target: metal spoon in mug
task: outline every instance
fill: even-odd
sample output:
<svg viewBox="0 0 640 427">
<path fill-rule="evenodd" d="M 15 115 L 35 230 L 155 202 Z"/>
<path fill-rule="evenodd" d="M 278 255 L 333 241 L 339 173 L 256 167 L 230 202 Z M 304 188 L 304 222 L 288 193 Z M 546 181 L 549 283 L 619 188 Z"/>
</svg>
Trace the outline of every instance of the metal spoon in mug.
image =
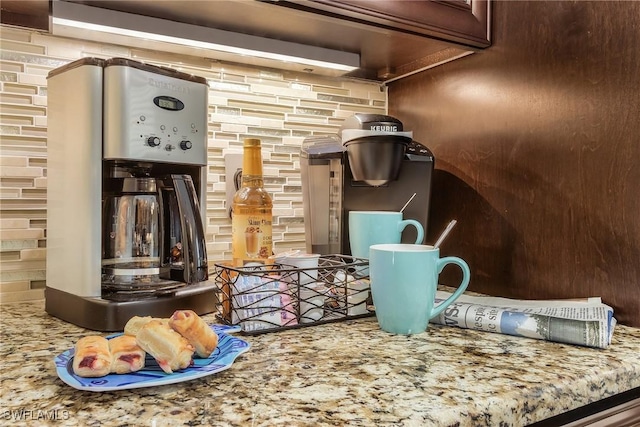
<svg viewBox="0 0 640 427">
<path fill-rule="evenodd" d="M 413 195 L 411 197 L 400 210 L 401 214 L 404 210 L 409 204 L 416 196 L 416 193 L 413 193 Z"/>
<path fill-rule="evenodd" d="M 434 249 L 439 247 L 451 231 L 458 221 L 452 219 L 443 232 L 437 240 L 434 245 L 433 244 Z"/>
</svg>

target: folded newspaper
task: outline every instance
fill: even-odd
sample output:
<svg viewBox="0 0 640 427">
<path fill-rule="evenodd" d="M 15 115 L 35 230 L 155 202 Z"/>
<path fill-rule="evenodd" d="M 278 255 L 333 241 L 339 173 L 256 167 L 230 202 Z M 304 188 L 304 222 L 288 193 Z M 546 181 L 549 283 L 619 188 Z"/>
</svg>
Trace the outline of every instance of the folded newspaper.
<svg viewBox="0 0 640 427">
<path fill-rule="evenodd" d="M 486 296 L 476 296 L 462 295 L 439 315 L 431 319 L 432 323 L 544 340 L 600 348 L 606 348 L 610 345 L 616 321 L 612 308 L 602 303 L 601 298 L 595 297 L 582 300 L 520 300 Z M 452 293 L 437 290 L 436 305 L 440 304 L 449 297 Z"/>
</svg>

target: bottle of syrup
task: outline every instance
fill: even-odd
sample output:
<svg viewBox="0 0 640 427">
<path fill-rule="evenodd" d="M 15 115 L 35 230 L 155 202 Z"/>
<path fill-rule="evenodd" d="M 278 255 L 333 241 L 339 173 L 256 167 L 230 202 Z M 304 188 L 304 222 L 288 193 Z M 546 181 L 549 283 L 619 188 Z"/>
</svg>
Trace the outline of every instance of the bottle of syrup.
<svg viewBox="0 0 640 427">
<path fill-rule="evenodd" d="M 244 139 L 242 179 L 241 187 L 234 196 L 232 206 L 232 246 L 233 266 L 238 267 L 244 267 L 264 265 L 269 263 L 268 259 L 272 254 L 272 199 L 264 187 L 261 148 L 261 141 L 257 139 Z"/>
</svg>

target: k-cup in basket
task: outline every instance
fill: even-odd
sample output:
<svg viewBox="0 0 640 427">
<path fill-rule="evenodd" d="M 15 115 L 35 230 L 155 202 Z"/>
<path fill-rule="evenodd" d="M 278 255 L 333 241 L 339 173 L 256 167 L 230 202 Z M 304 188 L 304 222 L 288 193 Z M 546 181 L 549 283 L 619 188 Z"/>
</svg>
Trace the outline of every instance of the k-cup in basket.
<svg viewBox="0 0 640 427">
<path fill-rule="evenodd" d="M 273 257 L 276 263 L 280 265 L 283 269 L 290 268 L 294 271 L 287 275 L 292 285 L 298 284 L 302 285 L 315 282 L 318 280 L 318 270 L 320 254 L 309 254 L 298 251 L 291 251 L 276 255 Z"/>
<path fill-rule="evenodd" d="M 354 316 L 368 314 L 367 304 L 370 294 L 370 283 L 369 279 L 363 278 L 356 278 L 353 276 L 342 271 L 338 271 L 335 275 L 334 284 L 338 286 L 338 289 L 346 293 L 346 308 L 348 316 Z"/>
<path fill-rule="evenodd" d="M 324 314 L 324 306 L 328 289 L 320 282 L 314 282 L 299 286 L 298 298 L 300 319 L 300 323 L 311 323 L 316 322 L 323 318 Z"/>
</svg>

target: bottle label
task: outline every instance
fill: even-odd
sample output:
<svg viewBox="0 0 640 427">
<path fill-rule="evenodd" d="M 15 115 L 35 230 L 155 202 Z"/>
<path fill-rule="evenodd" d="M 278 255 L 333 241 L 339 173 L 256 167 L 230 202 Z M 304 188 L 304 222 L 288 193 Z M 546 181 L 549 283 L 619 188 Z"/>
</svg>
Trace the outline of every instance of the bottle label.
<svg viewBox="0 0 640 427">
<path fill-rule="evenodd" d="M 245 266 L 251 264 L 267 264 L 268 259 L 272 254 L 272 224 L 271 215 L 267 214 L 243 214 L 237 212 L 233 214 L 232 229 L 232 248 L 234 263 L 237 266 Z"/>
</svg>

